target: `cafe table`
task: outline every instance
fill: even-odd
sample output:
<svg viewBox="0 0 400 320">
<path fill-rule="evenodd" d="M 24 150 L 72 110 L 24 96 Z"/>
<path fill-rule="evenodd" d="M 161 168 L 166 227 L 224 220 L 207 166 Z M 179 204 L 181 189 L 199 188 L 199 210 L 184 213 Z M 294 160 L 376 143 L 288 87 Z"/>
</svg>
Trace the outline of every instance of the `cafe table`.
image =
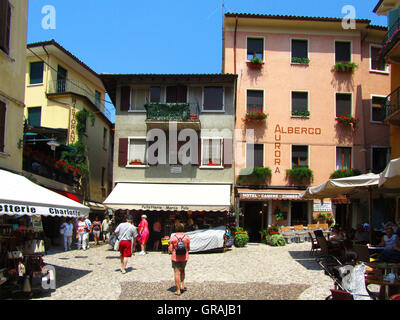
<svg viewBox="0 0 400 320">
<path fill-rule="evenodd" d="M 389 299 L 389 286 L 393 286 L 400 287 L 400 280 L 395 280 L 393 284 L 392 282 L 383 280 L 384 278 L 388 273 L 388 271 L 393 273 L 397 276 L 398 275 L 398 271 L 400 268 L 400 263 L 378 262 L 366 262 L 365 264 L 370 267 L 375 269 L 379 269 L 383 270 L 383 275 L 381 276 L 375 277 L 367 276 L 366 279 L 366 283 L 369 284 L 376 284 L 382 286 L 380 287 L 384 287 L 385 299 Z"/>
</svg>

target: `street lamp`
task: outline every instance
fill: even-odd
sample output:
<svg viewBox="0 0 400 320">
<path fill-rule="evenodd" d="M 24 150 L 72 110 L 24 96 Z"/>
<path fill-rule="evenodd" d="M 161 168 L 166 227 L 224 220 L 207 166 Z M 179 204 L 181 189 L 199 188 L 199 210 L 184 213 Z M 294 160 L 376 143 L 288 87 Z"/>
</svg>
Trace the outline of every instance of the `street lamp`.
<svg viewBox="0 0 400 320">
<path fill-rule="evenodd" d="M 57 141 L 53 139 L 48 142 L 47 143 L 51 148 L 52 151 L 55 151 L 57 147 L 59 147 L 61 144 Z"/>
</svg>

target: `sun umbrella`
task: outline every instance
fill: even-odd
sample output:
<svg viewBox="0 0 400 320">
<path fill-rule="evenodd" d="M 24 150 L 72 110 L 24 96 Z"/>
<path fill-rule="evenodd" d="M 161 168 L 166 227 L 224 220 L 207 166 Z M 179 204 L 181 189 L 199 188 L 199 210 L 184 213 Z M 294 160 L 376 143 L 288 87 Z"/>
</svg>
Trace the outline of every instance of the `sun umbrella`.
<svg viewBox="0 0 400 320">
<path fill-rule="evenodd" d="M 379 187 L 381 187 L 389 189 L 395 189 L 400 188 L 400 158 L 396 158 L 398 159 L 391 160 L 385 169 L 379 176 Z"/>
</svg>

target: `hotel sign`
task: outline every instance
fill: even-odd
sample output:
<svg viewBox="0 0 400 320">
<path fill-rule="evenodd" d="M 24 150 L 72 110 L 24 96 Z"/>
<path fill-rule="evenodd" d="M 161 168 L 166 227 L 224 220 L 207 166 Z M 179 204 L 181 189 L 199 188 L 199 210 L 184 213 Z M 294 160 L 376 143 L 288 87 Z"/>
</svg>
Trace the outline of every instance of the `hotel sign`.
<svg viewBox="0 0 400 320">
<path fill-rule="evenodd" d="M 313 212 L 332 212 L 332 202 L 330 201 L 328 202 L 321 203 L 319 202 L 314 202 L 313 207 Z"/>
<path fill-rule="evenodd" d="M 294 193 L 288 193 L 284 194 L 280 193 L 240 193 L 240 199 L 243 200 L 299 200 L 300 198 L 300 194 Z"/>
</svg>

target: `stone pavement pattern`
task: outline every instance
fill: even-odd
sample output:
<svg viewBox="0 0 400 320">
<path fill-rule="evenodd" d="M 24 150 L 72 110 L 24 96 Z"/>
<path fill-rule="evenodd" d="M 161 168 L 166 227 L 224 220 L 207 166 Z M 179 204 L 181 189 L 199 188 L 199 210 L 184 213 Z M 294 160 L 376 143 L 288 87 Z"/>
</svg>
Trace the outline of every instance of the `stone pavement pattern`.
<svg viewBox="0 0 400 320">
<path fill-rule="evenodd" d="M 333 282 L 309 254 L 311 243 L 290 244 L 283 247 L 272 247 L 261 244 L 250 244 L 245 248 L 234 248 L 223 253 L 209 253 L 191 254 L 187 265 L 185 286 L 189 289 L 179 297 L 172 294 L 175 290 L 170 255 L 159 252 L 150 252 L 144 256 L 140 256 L 136 253 L 129 261 L 126 275 L 120 272 L 119 253 L 111 250 L 110 245 L 92 246 L 88 251 L 76 250 L 65 252 L 54 251 L 45 256 L 45 263 L 56 266 L 56 290 L 38 299 L 69 300 L 116 300 L 120 299 L 159 300 L 169 299 L 214 300 L 244 299 L 253 300 L 324 300 L 330 293 L 329 289 L 333 287 Z"/>
</svg>

